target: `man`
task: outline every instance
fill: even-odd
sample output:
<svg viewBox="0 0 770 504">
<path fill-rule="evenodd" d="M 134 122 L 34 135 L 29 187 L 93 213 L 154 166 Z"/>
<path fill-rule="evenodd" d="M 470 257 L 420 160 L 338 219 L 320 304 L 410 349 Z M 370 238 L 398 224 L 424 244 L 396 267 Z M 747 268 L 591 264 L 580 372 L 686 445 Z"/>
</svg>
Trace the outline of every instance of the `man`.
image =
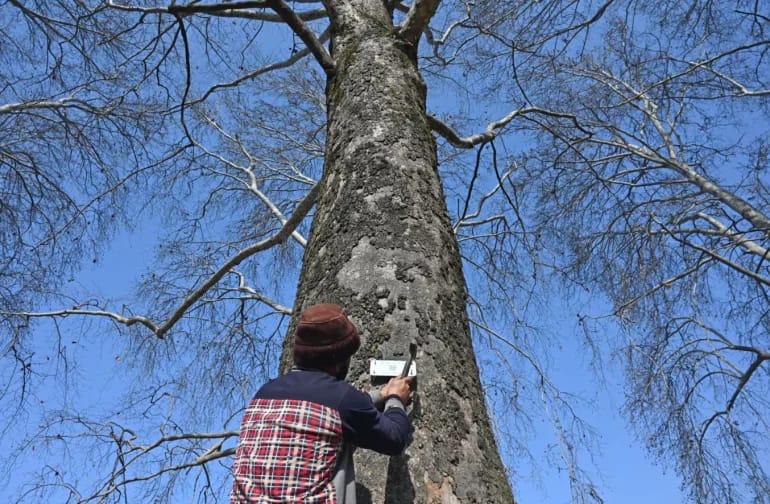
<svg viewBox="0 0 770 504">
<path fill-rule="evenodd" d="M 393 378 L 378 392 L 367 394 L 344 382 L 351 358 L 360 346 L 359 332 L 340 307 L 334 304 L 318 304 L 303 310 L 294 335 L 293 355 L 295 366 L 290 372 L 264 385 L 256 394 L 244 414 L 233 467 L 234 483 L 230 503 L 272 503 L 355 504 L 355 486 L 352 454 L 355 447 L 368 448 L 387 455 L 400 455 L 411 440 L 411 424 L 404 407 L 412 401 L 411 378 Z"/>
</svg>

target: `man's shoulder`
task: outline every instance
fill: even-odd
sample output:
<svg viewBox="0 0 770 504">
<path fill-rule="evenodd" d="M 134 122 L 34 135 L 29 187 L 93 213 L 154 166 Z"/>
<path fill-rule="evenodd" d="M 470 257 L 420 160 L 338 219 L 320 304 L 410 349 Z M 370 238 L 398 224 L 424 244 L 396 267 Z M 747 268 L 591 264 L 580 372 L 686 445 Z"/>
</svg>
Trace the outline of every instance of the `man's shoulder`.
<svg viewBox="0 0 770 504">
<path fill-rule="evenodd" d="M 290 399 L 303 400 L 317 403 L 337 409 L 341 408 L 343 401 L 347 404 L 349 395 L 354 400 L 358 391 L 351 385 L 328 374 L 321 371 L 309 370 L 293 370 L 267 383 L 260 388 L 255 397 L 259 399 L 275 399 L 279 400 Z"/>
<path fill-rule="evenodd" d="M 345 392 L 341 400 L 340 408 L 357 411 L 364 410 L 374 410 L 375 408 L 371 395 L 349 384 L 345 383 L 346 387 Z"/>
</svg>

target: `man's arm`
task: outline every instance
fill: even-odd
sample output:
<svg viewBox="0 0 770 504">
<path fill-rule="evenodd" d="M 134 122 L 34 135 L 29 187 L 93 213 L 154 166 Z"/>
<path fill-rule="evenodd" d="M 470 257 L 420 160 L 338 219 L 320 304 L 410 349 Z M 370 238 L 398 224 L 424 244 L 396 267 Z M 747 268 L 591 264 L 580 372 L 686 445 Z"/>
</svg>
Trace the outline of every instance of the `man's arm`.
<svg viewBox="0 0 770 504">
<path fill-rule="evenodd" d="M 355 445 L 389 455 L 400 455 L 411 441 L 411 423 L 405 411 L 405 403 L 411 402 L 411 393 L 409 389 L 411 378 L 395 378 L 380 390 L 385 403 L 383 413 L 377 410 L 369 394 L 352 389 L 345 395 L 340 406 L 340 412 L 343 423 L 343 430 L 345 437 Z"/>
</svg>

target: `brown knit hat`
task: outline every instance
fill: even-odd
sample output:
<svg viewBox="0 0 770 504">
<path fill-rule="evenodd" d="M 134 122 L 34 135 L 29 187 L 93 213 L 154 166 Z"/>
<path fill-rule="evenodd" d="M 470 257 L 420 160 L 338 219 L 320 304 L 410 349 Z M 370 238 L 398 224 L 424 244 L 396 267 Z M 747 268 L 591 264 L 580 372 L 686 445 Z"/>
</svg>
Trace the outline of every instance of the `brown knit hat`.
<svg viewBox="0 0 770 504">
<path fill-rule="evenodd" d="M 353 323 L 349 320 L 341 307 L 335 304 L 318 304 L 306 308 L 302 313 L 294 334 L 294 343 L 293 352 L 295 364 L 302 367 L 317 368 L 342 363 L 356 352 L 360 346 L 360 338 L 358 330 Z"/>
</svg>

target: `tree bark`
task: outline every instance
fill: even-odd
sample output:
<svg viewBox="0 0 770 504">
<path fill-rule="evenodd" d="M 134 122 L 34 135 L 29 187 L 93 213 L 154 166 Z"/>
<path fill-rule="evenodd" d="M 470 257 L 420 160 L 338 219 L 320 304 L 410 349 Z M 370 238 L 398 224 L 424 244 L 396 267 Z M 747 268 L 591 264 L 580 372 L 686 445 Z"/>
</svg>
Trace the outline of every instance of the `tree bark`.
<svg viewBox="0 0 770 504">
<path fill-rule="evenodd" d="M 332 24 L 331 54 L 337 68 L 327 83 L 328 128 L 324 177 L 302 269 L 294 314 L 317 302 L 334 302 L 342 305 L 361 331 L 362 347 L 352 362 L 349 378 L 361 387 L 372 387 L 368 372 L 369 358 L 405 358 L 410 340 L 418 343 L 416 399 L 410 413 L 415 429 L 413 442 L 404 456 L 391 458 L 360 449 L 355 453 L 359 504 L 378 503 L 512 503 L 513 498 L 488 417 L 472 345 L 466 310 L 466 293 L 457 241 L 452 231 L 437 167 L 436 145 L 427 121 L 425 103 L 426 89 L 416 65 L 416 49 L 399 39 L 384 1 L 326 1 Z M 289 362 L 294 319 L 290 325 L 283 361 Z"/>
</svg>

